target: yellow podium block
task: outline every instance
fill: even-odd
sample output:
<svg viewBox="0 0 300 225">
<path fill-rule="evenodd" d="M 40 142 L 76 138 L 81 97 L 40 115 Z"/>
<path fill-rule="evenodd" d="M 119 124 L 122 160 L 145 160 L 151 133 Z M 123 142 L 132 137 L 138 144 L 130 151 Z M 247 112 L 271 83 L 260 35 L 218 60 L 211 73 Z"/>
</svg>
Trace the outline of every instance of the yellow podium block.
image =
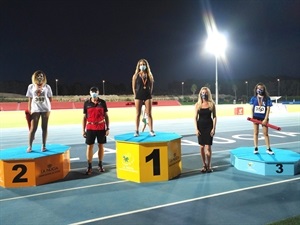
<svg viewBox="0 0 300 225">
<path fill-rule="evenodd" d="M 48 144 L 47 147 L 47 151 L 41 152 L 41 145 L 34 145 L 31 153 L 26 153 L 27 147 L 21 147 L 6 149 L 0 151 L 0 186 L 5 187 L 22 187 L 35 186 L 51 182 L 62 179 L 67 175 L 70 170 L 70 148 L 71 147 L 57 144 Z"/>
<path fill-rule="evenodd" d="M 150 136 L 149 133 L 140 133 L 140 137 L 133 137 L 133 133 L 119 135 L 115 136 L 117 153 L 116 154 L 117 177 L 121 179 L 137 182 L 148 182 L 167 181 L 181 174 L 182 169 L 181 156 L 181 136 L 174 133 L 169 133 L 157 132 L 155 137 Z"/>
</svg>

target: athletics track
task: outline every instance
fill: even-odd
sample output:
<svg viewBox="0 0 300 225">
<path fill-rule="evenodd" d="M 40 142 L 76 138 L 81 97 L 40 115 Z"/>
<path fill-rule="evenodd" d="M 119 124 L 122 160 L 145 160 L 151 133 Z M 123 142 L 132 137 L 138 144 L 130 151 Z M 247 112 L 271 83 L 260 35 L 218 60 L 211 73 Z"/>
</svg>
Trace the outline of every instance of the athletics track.
<svg viewBox="0 0 300 225">
<path fill-rule="evenodd" d="M 195 138 L 192 118 L 188 118 L 155 120 L 155 127 L 156 131 L 175 132 L 182 136 L 182 159 L 183 169 L 180 177 L 166 182 L 142 183 L 136 183 L 118 179 L 116 176 L 114 136 L 118 134 L 132 132 L 134 125 L 132 121 L 116 122 L 111 121 L 111 132 L 105 147 L 105 173 L 98 174 L 94 166 L 94 173 L 90 176 L 84 175 L 85 167 L 85 145 L 81 135 L 81 124 L 65 125 L 54 125 L 49 128 L 49 134 L 48 143 L 57 143 L 71 146 L 71 170 L 65 179 L 56 182 L 35 187 L 21 188 L 0 188 L 1 224 L 5 225 L 16 224 L 73 224 L 130 225 L 172 225 L 220 225 L 224 224 L 237 225 L 245 224 L 254 225 L 260 225 L 299 215 L 300 195 L 300 175 L 279 177 L 275 176 L 262 176 L 239 171 L 230 165 L 230 150 L 243 146 L 252 146 L 252 125 L 246 120 L 247 115 L 241 116 L 224 116 L 218 118 L 218 124 L 213 146 L 213 173 L 205 174 L 200 173 L 201 166 L 198 146 Z M 285 114 L 272 114 L 270 119 L 275 124 L 282 127 L 282 131 L 270 130 L 271 143 L 274 148 L 287 149 L 300 153 L 300 142 L 299 113 L 287 113 Z M 1 129 L 1 149 L 12 147 L 16 145 L 16 139 L 18 146 L 26 146 L 27 140 L 27 127 Z M 259 140 L 260 151 L 264 151 L 264 141 L 261 133 Z M 38 145 L 41 134 L 39 129 L 36 136 Z M 180 108 L 173 113 L 180 113 Z"/>
</svg>

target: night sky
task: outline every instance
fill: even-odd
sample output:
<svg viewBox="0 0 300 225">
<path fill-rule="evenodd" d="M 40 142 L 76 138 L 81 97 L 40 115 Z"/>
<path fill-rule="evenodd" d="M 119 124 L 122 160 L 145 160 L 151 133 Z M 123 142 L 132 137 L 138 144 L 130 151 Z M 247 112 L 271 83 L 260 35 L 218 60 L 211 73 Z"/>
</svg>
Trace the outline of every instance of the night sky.
<svg viewBox="0 0 300 225">
<path fill-rule="evenodd" d="M 227 59 L 226 64 L 219 63 L 219 79 L 226 77 L 233 79 L 248 80 L 255 76 L 268 76 L 272 79 L 283 77 L 299 77 L 300 63 L 300 0 L 214 0 L 210 1 L 190 0 L 18 0 L 0 0 L 0 69 L 1 81 L 16 80 L 30 83 L 32 74 L 35 70 L 42 69 L 51 81 L 56 79 L 69 83 L 76 82 L 101 83 L 103 79 L 110 82 L 130 84 L 138 59 L 143 58 L 148 59 L 157 85 L 165 85 L 174 80 L 180 82 L 189 79 L 205 80 L 215 76 L 215 57 L 203 50 L 207 35 L 203 19 L 203 14 L 206 10 L 210 9 L 214 17 L 218 30 L 227 36 L 229 44 L 226 54 Z"/>
</svg>

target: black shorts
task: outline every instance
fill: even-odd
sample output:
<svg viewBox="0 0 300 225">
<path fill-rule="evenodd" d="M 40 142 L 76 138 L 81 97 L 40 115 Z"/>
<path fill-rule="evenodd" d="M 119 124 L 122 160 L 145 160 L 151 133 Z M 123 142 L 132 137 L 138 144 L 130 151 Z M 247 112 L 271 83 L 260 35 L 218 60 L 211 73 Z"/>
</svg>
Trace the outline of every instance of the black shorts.
<svg viewBox="0 0 300 225">
<path fill-rule="evenodd" d="M 86 143 L 87 145 L 91 145 L 95 143 L 95 139 L 97 138 L 97 142 L 100 144 L 102 144 L 106 143 L 106 131 L 104 130 L 87 130 L 86 133 Z"/>
</svg>

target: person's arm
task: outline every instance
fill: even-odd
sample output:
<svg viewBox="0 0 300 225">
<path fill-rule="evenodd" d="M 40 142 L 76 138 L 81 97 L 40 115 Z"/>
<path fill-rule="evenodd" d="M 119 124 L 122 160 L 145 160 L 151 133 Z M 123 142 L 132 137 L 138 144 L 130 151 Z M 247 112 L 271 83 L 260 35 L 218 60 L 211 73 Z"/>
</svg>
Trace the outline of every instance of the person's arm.
<svg viewBox="0 0 300 225">
<path fill-rule="evenodd" d="M 87 121 L 86 114 L 83 114 L 82 127 L 82 133 L 83 137 L 86 137 L 86 123 Z"/>
<path fill-rule="evenodd" d="M 110 135 L 109 134 L 109 128 L 110 130 L 109 125 L 109 117 L 107 112 L 106 111 L 105 116 L 106 130 L 106 136 Z"/>
<path fill-rule="evenodd" d="M 266 112 L 264 120 L 262 121 L 262 125 L 266 125 L 268 122 L 269 115 L 270 111 L 270 106 L 267 106 L 266 108 Z"/>
<path fill-rule="evenodd" d="M 28 110 L 31 115 L 31 109 L 32 99 L 30 96 L 28 99 Z"/>
<path fill-rule="evenodd" d="M 153 90 L 154 82 L 153 78 L 151 81 L 150 88 L 150 92 L 152 95 Z"/>
<path fill-rule="evenodd" d="M 197 124 L 198 118 L 198 103 L 196 103 L 195 106 L 194 121 L 195 129 L 197 137 L 199 134 L 200 136 L 200 130 L 199 132 Z"/>
<path fill-rule="evenodd" d="M 212 137 L 215 133 L 217 121 L 216 111 L 216 107 L 217 106 L 213 105 L 213 112 L 212 110 L 213 118 L 213 127 L 211 131 L 211 135 Z"/>
<path fill-rule="evenodd" d="M 53 93 L 50 85 L 47 85 L 49 97 L 48 95 L 49 98 L 49 101 L 52 102 Z"/>
<path fill-rule="evenodd" d="M 136 82 L 136 77 L 137 76 L 133 75 L 132 80 L 132 90 L 135 98 L 136 94 L 135 87 L 136 84 L 135 80 Z"/>
<path fill-rule="evenodd" d="M 252 97 L 250 100 L 249 104 L 252 105 L 251 115 L 253 116 L 251 116 L 253 119 L 254 113 L 254 106 L 255 108 L 254 104 L 255 106 L 254 102 L 254 98 Z"/>
</svg>

